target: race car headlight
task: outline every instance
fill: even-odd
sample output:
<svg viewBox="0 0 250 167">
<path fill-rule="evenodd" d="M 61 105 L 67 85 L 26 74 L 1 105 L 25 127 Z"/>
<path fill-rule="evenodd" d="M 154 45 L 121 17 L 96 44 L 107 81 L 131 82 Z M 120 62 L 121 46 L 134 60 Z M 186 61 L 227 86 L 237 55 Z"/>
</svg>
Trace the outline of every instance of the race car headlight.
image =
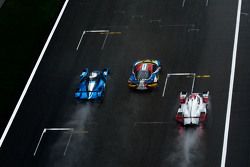
<svg viewBox="0 0 250 167">
<path fill-rule="evenodd" d="M 100 90 L 98 93 L 98 96 L 101 96 L 102 94 L 102 92 Z"/>
<path fill-rule="evenodd" d="M 139 81 L 129 79 L 128 82 L 128 84 L 136 85 L 138 82 Z"/>
<path fill-rule="evenodd" d="M 155 87 L 159 84 L 157 83 L 151 83 L 146 85 L 149 87 Z"/>
<path fill-rule="evenodd" d="M 127 85 L 130 87 L 136 87 L 136 84 L 130 83 Z"/>
<path fill-rule="evenodd" d="M 75 94 L 75 97 L 79 97 L 80 95 L 79 91 L 78 93 L 77 91 Z"/>
</svg>

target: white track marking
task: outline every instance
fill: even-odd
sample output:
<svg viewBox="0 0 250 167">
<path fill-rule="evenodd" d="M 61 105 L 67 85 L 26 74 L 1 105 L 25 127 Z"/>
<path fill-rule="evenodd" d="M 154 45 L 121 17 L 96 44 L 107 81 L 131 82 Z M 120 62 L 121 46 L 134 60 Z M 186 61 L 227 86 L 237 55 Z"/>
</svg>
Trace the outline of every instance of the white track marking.
<svg viewBox="0 0 250 167">
<path fill-rule="evenodd" d="M 46 129 L 44 129 L 40 137 L 39 141 L 33 154 L 33 156 L 35 156 L 39 147 L 40 144 L 43 137 L 44 133 L 46 133 Z"/>
<path fill-rule="evenodd" d="M 99 33 L 103 33 L 107 32 L 108 34 L 109 30 L 90 30 L 85 32 Z"/>
<path fill-rule="evenodd" d="M 185 1 L 187 0 L 183 0 L 182 5 L 182 9 L 185 5 Z"/>
<path fill-rule="evenodd" d="M 168 78 L 171 76 L 193 76 L 194 79 L 193 80 L 191 91 L 192 92 L 193 92 L 195 79 L 196 74 L 194 73 L 171 73 L 167 74 L 167 76 L 165 82 L 163 91 L 162 96 L 163 98 L 165 96 L 166 86 L 167 86 Z"/>
<path fill-rule="evenodd" d="M 190 76 L 188 75 L 193 76 L 196 74 L 194 73 L 169 73 L 170 76 Z"/>
<path fill-rule="evenodd" d="M 82 39 L 86 32 L 87 31 L 83 31 L 80 39 L 77 46 L 76 50 L 78 50 L 81 43 Z"/>
<path fill-rule="evenodd" d="M 31 83 L 34 76 L 41 61 L 47 48 L 54 33 L 64 12 L 69 1 L 70 0 L 65 0 L 64 4 L 61 10 L 53 27 L 42 50 L 38 59 L 27 82 L 23 91 L 13 112 L 9 121 L 1 137 L 0 142 L 0 147 L 2 147 L 2 145 L 7 134 L 10 128 L 15 117 L 20 106 L 27 91 Z"/>
<path fill-rule="evenodd" d="M 33 156 L 35 156 L 39 147 L 41 142 L 44 135 L 47 131 L 73 131 L 71 133 L 71 135 L 74 130 L 73 128 L 44 128 L 44 129 L 41 135 L 35 150 L 33 154 Z M 64 153 L 66 153 L 65 151 Z"/>
<path fill-rule="evenodd" d="M 109 33 L 109 30 L 85 30 L 83 31 L 77 46 L 76 50 L 78 51 L 79 48 L 82 41 L 83 36 L 87 33 L 107 33 L 106 37 L 105 37 L 102 47 L 103 50 L 106 40 L 106 39 Z"/>
<path fill-rule="evenodd" d="M 152 19 L 148 22 L 152 23 L 155 22 L 161 23 L 162 21 L 162 19 Z"/>
<path fill-rule="evenodd" d="M 232 58 L 231 73 L 230 78 L 230 82 L 228 96 L 227 109 L 225 126 L 224 137 L 222 153 L 221 163 L 221 167 L 225 167 L 226 161 L 227 150 L 228 138 L 229 129 L 230 121 L 231 109 L 233 90 L 234 81 L 235 71 L 236 62 L 237 52 L 238 40 L 240 23 L 241 9 L 242 4 L 242 0 L 239 0 L 238 3 L 237 16 L 235 30 L 234 44 L 233 49 Z"/>
<path fill-rule="evenodd" d="M 208 6 L 209 0 L 206 0 L 206 6 Z"/>
<path fill-rule="evenodd" d="M 70 142 L 72 137 L 73 133 L 71 133 L 66 146 L 64 152 L 64 156 L 65 156 Z"/>
<path fill-rule="evenodd" d="M 188 32 L 196 31 L 194 32 L 199 32 L 201 30 L 197 28 L 190 28 L 189 27 Z"/>
<path fill-rule="evenodd" d="M 106 34 L 105 38 L 103 42 L 103 44 L 101 48 L 101 50 L 103 50 L 107 39 L 109 34 L 109 30 Z"/>
<path fill-rule="evenodd" d="M 169 76 L 169 75 L 168 73 L 165 81 L 163 92 L 162 95 L 162 97 L 164 97 L 167 83 Z"/>
<path fill-rule="evenodd" d="M 245 12 L 241 12 L 242 15 L 246 16 L 250 15 L 249 14 Z"/>
<path fill-rule="evenodd" d="M 47 132 L 48 131 L 72 131 L 75 129 L 71 128 L 45 128 Z"/>
<path fill-rule="evenodd" d="M 70 145 L 71 139 L 73 134 L 85 134 L 89 132 L 84 130 L 79 130 L 75 131 L 74 129 L 70 132 L 70 136 L 68 140 L 67 144 L 65 148 L 63 156 L 64 155 L 65 156 L 68 149 L 69 143 Z"/>
<path fill-rule="evenodd" d="M 195 73 L 193 76 L 193 81 L 191 91 L 191 93 L 193 93 L 195 81 L 196 75 Z"/>
</svg>

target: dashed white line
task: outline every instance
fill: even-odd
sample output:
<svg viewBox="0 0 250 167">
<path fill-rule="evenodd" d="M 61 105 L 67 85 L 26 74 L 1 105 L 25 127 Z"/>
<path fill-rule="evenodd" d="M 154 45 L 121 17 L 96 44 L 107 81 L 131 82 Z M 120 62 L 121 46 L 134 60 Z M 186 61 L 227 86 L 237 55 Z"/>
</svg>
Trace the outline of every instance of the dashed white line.
<svg viewBox="0 0 250 167">
<path fill-rule="evenodd" d="M 241 12 L 242 15 L 247 16 L 248 16 L 248 13 L 244 12 Z"/>
<path fill-rule="evenodd" d="M 196 75 L 194 72 L 193 76 L 193 80 L 192 84 L 191 93 L 193 93 L 195 81 Z"/>
<path fill-rule="evenodd" d="M 71 128 L 45 128 L 47 132 L 48 131 L 72 131 L 75 129 Z"/>
<path fill-rule="evenodd" d="M 226 161 L 227 149 L 228 139 L 228 135 L 230 122 L 231 108 L 233 91 L 234 81 L 235 71 L 237 52 L 238 40 L 240 23 L 241 9 L 242 4 L 242 0 L 239 0 L 238 3 L 237 16 L 236 20 L 235 33 L 233 50 L 232 57 L 231 71 L 230 80 L 229 91 L 228 96 L 227 109 L 225 126 L 224 137 L 222 152 L 221 165 L 221 167 L 225 167 Z"/>
<path fill-rule="evenodd" d="M 206 8 L 208 6 L 209 0 L 206 0 Z"/>
<path fill-rule="evenodd" d="M 168 78 L 171 76 L 193 76 L 193 81 L 192 85 L 191 92 L 193 92 L 195 79 L 196 74 L 194 73 L 171 73 L 167 74 L 167 76 L 165 82 L 163 91 L 162 96 L 163 98 L 165 96 L 166 86 L 167 86 Z"/>
<path fill-rule="evenodd" d="M 106 34 L 104 41 L 102 45 L 101 50 L 103 50 L 107 39 L 109 34 L 109 30 Z"/>
<path fill-rule="evenodd" d="M 167 74 L 167 77 L 166 77 L 163 91 L 162 96 L 163 98 L 165 96 L 165 92 L 168 80 L 169 76 L 169 74 Z"/>
<path fill-rule="evenodd" d="M 0 147 L 1 147 L 8 132 L 17 113 L 25 95 L 31 83 L 34 76 L 41 61 L 47 48 L 54 33 L 64 12 L 69 1 L 70 0 L 65 0 L 64 4 L 61 10 L 53 27 L 42 50 L 38 59 L 27 82 L 23 91 L 13 112 L 9 121 L 1 137 L 0 142 Z"/>
<path fill-rule="evenodd" d="M 80 39 L 77 46 L 76 50 L 78 50 L 81 43 L 82 39 L 86 32 L 87 31 L 83 31 Z"/>
<path fill-rule="evenodd" d="M 182 9 L 185 5 L 185 1 L 187 0 L 183 0 L 182 5 Z"/>
<path fill-rule="evenodd" d="M 90 30 L 85 32 L 99 33 L 103 33 L 107 32 L 108 34 L 109 30 Z"/>
<path fill-rule="evenodd" d="M 71 133 L 66 146 L 64 152 L 63 156 L 64 155 L 65 156 L 70 142 L 72 137 L 73 133 Z"/>
<path fill-rule="evenodd" d="M 161 23 L 162 21 L 162 19 L 152 19 L 148 22 L 152 23 L 155 22 Z"/>
<path fill-rule="evenodd" d="M 44 129 L 40 137 L 37 145 L 35 150 L 33 154 L 33 156 L 35 156 L 39 147 L 41 142 L 44 135 L 47 131 L 71 131 L 71 136 L 72 134 L 72 132 L 75 130 L 72 128 L 44 128 Z M 67 148 L 66 148 L 64 152 L 65 155 L 67 150 Z M 67 146 L 68 148 L 68 143 Z"/>
<path fill-rule="evenodd" d="M 197 28 L 189 28 L 188 31 L 189 32 L 195 31 L 198 32 L 201 30 Z"/>
<path fill-rule="evenodd" d="M 46 133 L 46 129 L 44 129 L 40 137 L 39 141 L 33 154 L 33 156 L 35 156 L 39 147 L 40 144 L 43 137 L 44 133 Z"/>
<path fill-rule="evenodd" d="M 109 30 L 85 30 L 83 31 L 77 46 L 76 50 L 78 51 L 79 48 L 82 41 L 83 37 L 86 33 L 107 33 L 102 46 L 101 49 L 103 49 L 107 38 L 109 33 Z"/>
</svg>

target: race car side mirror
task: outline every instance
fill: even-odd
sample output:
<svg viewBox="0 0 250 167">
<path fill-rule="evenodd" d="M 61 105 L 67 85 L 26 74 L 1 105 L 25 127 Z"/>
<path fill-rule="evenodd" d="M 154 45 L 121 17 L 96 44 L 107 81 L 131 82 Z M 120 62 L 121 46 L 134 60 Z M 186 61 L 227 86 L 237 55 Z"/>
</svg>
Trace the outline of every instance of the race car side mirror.
<svg viewBox="0 0 250 167">
<path fill-rule="evenodd" d="M 102 70 L 103 75 L 107 76 L 108 75 L 110 74 L 110 70 L 107 68 L 106 68 Z"/>
<path fill-rule="evenodd" d="M 209 95 L 209 91 L 205 92 L 203 92 L 202 97 L 203 97 L 203 101 L 204 103 L 208 103 Z"/>
<path fill-rule="evenodd" d="M 186 102 L 187 92 L 180 92 L 179 99 L 180 104 L 184 104 Z"/>
<path fill-rule="evenodd" d="M 81 72 L 80 79 L 81 79 L 85 78 L 88 74 L 89 71 L 88 68 L 84 68 L 86 69 L 83 69 L 82 74 Z"/>
</svg>

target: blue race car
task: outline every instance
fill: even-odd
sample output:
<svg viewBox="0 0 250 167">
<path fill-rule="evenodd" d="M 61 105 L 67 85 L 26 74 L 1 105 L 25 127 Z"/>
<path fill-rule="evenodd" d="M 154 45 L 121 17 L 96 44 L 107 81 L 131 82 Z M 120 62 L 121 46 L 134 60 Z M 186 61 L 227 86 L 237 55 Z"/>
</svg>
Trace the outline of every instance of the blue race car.
<svg viewBox="0 0 250 167">
<path fill-rule="evenodd" d="M 81 74 L 80 77 L 80 83 L 79 87 L 76 91 L 75 94 L 75 98 L 82 100 L 103 100 L 104 96 L 105 89 L 107 78 L 108 74 L 109 76 L 109 71 L 108 69 L 104 69 L 101 71 L 95 71 L 89 72 L 88 68 L 85 68 Z"/>
<path fill-rule="evenodd" d="M 132 69 L 132 73 L 129 78 L 128 81 L 128 87 L 132 89 L 141 90 L 153 89 L 157 87 L 158 86 L 159 78 L 159 74 L 161 70 L 160 60 L 151 60 L 147 59 L 145 60 L 136 61 L 133 65 Z"/>
</svg>

